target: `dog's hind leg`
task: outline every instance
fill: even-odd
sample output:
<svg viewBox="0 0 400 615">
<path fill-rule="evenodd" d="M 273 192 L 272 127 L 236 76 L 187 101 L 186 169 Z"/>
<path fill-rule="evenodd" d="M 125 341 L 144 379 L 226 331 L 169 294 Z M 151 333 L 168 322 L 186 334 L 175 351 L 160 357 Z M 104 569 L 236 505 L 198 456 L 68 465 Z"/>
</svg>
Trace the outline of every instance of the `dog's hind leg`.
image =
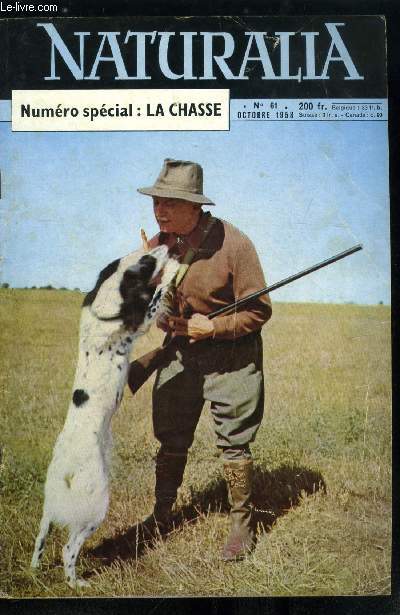
<svg viewBox="0 0 400 615">
<path fill-rule="evenodd" d="M 81 548 L 87 538 L 97 529 L 97 525 L 89 524 L 80 530 L 70 533 L 69 539 L 67 543 L 63 548 L 63 557 L 65 578 L 68 584 L 71 588 L 89 586 L 89 583 L 81 579 L 76 579 L 76 562 Z"/>
<path fill-rule="evenodd" d="M 46 538 L 51 530 L 51 524 L 50 519 L 45 513 L 41 520 L 39 532 L 35 542 L 35 546 L 33 555 L 31 561 L 31 568 L 36 568 L 39 566 L 41 558 L 43 554 Z"/>
</svg>

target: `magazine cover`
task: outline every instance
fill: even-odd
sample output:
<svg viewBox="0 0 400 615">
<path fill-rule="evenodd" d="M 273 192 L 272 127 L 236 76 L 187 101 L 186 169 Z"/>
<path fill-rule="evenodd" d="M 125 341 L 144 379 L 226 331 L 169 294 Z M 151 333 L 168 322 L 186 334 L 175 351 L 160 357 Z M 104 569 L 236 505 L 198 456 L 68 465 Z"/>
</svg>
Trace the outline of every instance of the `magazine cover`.
<svg viewBox="0 0 400 615">
<path fill-rule="evenodd" d="M 28 18 L 8 19 L 6 2 L 0 3 L 1 335 L 1 598 L 379 596 L 391 594 L 391 381 L 389 193 L 385 18 L 379 15 L 138 17 L 69 18 L 56 5 L 37 5 Z"/>
</svg>

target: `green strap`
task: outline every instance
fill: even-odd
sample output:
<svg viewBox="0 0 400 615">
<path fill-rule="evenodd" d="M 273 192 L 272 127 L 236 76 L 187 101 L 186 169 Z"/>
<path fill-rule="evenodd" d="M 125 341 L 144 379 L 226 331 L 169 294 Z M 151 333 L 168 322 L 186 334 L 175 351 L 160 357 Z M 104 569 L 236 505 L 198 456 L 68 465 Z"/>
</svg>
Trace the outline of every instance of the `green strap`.
<svg viewBox="0 0 400 615">
<path fill-rule="evenodd" d="M 173 279 L 171 283 L 176 289 L 182 281 L 188 270 L 190 265 L 192 262 L 195 255 L 197 251 L 193 248 L 189 247 L 178 270 Z"/>
<path fill-rule="evenodd" d="M 174 305 L 174 296 L 177 288 L 185 276 L 196 254 L 208 235 L 216 220 L 210 215 L 207 221 L 203 234 L 202 240 L 200 245 L 197 249 L 189 247 L 174 277 L 171 281 L 167 290 L 164 296 L 164 303 L 166 310 L 172 312 Z"/>
<path fill-rule="evenodd" d="M 207 237 L 216 220 L 216 219 L 211 216 L 207 219 L 207 223 L 203 232 L 203 237 L 200 245 L 197 249 L 189 247 L 177 272 L 171 282 L 171 287 L 176 289 L 182 281 L 188 270 L 198 250 L 203 244 Z"/>
</svg>

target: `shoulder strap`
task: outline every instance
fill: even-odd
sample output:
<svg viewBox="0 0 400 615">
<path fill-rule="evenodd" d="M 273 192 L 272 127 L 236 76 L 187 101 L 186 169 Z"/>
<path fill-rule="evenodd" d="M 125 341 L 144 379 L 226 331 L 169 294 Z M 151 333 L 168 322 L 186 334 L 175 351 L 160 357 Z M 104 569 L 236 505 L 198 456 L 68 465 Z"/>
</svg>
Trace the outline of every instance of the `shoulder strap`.
<svg viewBox="0 0 400 615">
<path fill-rule="evenodd" d="M 171 281 L 167 290 L 164 295 L 163 301 L 164 305 L 164 309 L 166 313 L 172 313 L 174 308 L 174 300 L 176 289 L 181 283 L 187 272 L 197 252 L 209 234 L 216 220 L 210 214 L 206 219 L 200 244 L 197 248 L 189 247 L 174 277 Z"/>
<path fill-rule="evenodd" d="M 177 288 L 182 281 L 188 270 L 193 260 L 199 249 L 203 244 L 212 228 L 216 220 L 213 216 L 209 215 L 209 217 L 207 218 L 205 226 L 203 230 L 203 234 L 200 245 L 197 248 L 189 247 L 176 274 L 171 283 L 172 288 Z"/>
</svg>

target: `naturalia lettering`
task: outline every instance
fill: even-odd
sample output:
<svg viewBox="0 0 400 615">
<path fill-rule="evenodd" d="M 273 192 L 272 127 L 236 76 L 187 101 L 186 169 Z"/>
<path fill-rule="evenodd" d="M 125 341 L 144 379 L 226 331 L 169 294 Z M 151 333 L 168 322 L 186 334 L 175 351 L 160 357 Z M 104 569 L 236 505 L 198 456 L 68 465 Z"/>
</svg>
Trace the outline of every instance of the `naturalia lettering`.
<svg viewBox="0 0 400 615">
<path fill-rule="evenodd" d="M 60 80 L 59 69 L 61 59 L 76 80 L 100 80 L 101 66 L 105 63 L 112 63 L 115 71 L 114 80 L 152 80 L 150 68 L 157 53 L 159 70 L 167 80 L 215 80 L 221 76 L 227 80 L 250 80 L 255 64 L 261 67 L 261 78 L 267 80 L 319 80 L 330 79 L 331 64 L 343 64 L 345 80 L 361 80 L 365 77 L 359 74 L 339 29 L 346 24 L 329 22 L 324 25 L 329 36 L 327 45 L 320 42 L 319 32 L 276 32 L 272 35 L 265 32 L 247 32 L 232 34 L 228 32 L 137 32 L 129 30 L 125 33 L 111 31 L 97 32 L 74 32 L 76 43 L 71 51 L 52 23 L 37 23 L 38 27 L 43 28 L 50 40 L 50 58 L 49 75 L 43 76 L 45 80 Z M 292 67 L 290 60 L 293 42 L 302 43 L 303 66 Z M 181 61 L 180 72 L 172 69 L 170 59 L 172 46 L 179 45 Z M 278 67 L 274 57 L 274 66 L 271 57 L 272 53 L 267 44 L 267 38 L 274 39 L 274 49 L 279 44 Z M 96 37 L 95 54 L 89 62 L 87 55 L 87 42 L 90 37 Z M 316 58 L 323 59 L 322 69 L 317 75 Z M 194 44 L 201 49 L 201 53 L 194 56 Z M 237 43 L 239 37 L 244 37 L 240 52 Z M 233 64 L 238 67 L 234 73 Z"/>
</svg>

